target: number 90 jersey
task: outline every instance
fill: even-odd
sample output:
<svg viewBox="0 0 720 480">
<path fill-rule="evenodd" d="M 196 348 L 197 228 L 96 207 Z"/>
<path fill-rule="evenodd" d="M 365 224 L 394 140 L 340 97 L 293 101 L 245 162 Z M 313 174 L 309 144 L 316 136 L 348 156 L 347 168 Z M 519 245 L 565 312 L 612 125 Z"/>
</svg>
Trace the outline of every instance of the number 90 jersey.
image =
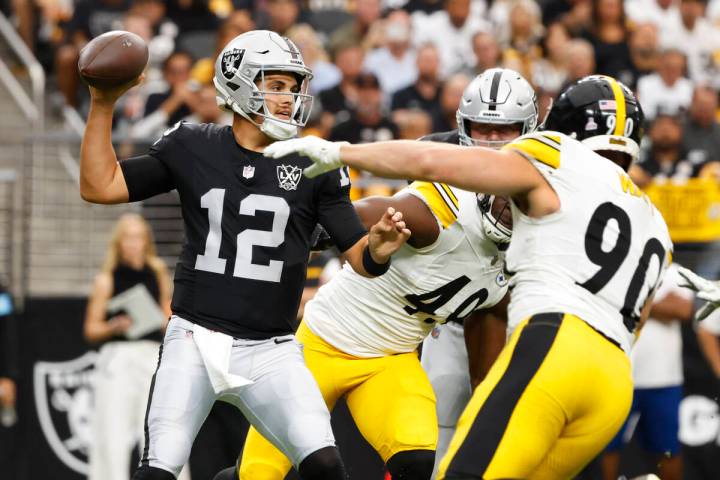
<svg viewBox="0 0 720 480">
<path fill-rule="evenodd" d="M 507 284 L 503 271 L 504 255 L 484 233 L 476 194 L 436 183 L 416 182 L 397 194 L 411 193 L 421 199 L 433 213 L 440 227 L 438 239 L 430 246 L 418 249 L 406 244 L 393 255 L 390 269 L 381 277 L 367 278 L 355 273 L 348 264 L 327 284 L 321 287 L 315 297 L 306 305 L 304 321 L 313 332 L 343 352 L 359 357 L 375 357 L 414 351 L 432 329 L 437 322 L 460 321 L 475 310 L 492 306 L 499 302 L 507 292 Z"/>
<path fill-rule="evenodd" d="M 539 313 L 558 312 L 574 314 L 629 352 L 637 322 L 646 299 L 654 292 L 671 260 L 672 244 L 666 224 L 660 213 L 620 167 L 568 136 L 554 132 L 537 132 L 519 138 L 504 147 L 514 150 L 527 158 L 541 173 L 560 198 L 560 211 L 541 218 L 531 218 L 525 215 L 513 204 L 513 238 L 507 254 L 507 268 L 512 274 L 509 325 L 512 330 L 522 319 Z"/>
</svg>

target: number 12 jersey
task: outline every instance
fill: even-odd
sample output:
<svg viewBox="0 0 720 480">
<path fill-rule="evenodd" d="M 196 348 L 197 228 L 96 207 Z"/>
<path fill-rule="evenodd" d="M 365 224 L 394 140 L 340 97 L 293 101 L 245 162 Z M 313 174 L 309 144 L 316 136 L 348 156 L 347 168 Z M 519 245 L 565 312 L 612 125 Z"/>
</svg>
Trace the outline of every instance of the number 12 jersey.
<svg viewBox="0 0 720 480">
<path fill-rule="evenodd" d="M 149 154 L 120 162 L 132 202 L 175 189 L 179 192 L 185 229 L 184 245 L 176 268 L 172 306 L 173 313 L 190 321 L 237 338 L 262 339 L 294 333 L 296 315 L 304 283 L 312 233 L 317 223 L 321 223 L 342 251 L 347 250 L 365 235 L 365 230 L 349 199 L 350 183 L 345 171 L 334 171 L 310 180 L 301 174 L 311 161 L 297 155 L 276 159 L 265 158 L 262 154 L 244 149 L 236 141 L 231 128 L 208 124 L 179 123 L 168 131 L 151 148 Z"/>
<path fill-rule="evenodd" d="M 523 214 L 513 202 L 513 238 L 507 253 L 507 268 L 512 275 L 509 320 L 511 329 L 527 317 L 541 313 L 558 312 L 574 314 L 629 353 L 642 306 L 658 286 L 665 271 L 671 260 L 672 244 L 666 224 L 660 213 L 620 167 L 570 137 L 554 132 L 537 132 L 519 138 L 504 147 L 515 150 L 534 164 L 560 198 L 560 211 L 541 218 L 531 218 Z"/>
</svg>

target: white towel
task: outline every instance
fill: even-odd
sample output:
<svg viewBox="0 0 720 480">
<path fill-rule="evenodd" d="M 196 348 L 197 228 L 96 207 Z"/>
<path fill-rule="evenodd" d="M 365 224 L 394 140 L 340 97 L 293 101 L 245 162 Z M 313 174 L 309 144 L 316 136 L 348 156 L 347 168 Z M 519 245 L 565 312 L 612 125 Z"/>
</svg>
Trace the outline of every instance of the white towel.
<svg viewBox="0 0 720 480">
<path fill-rule="evenodd" d="M 229 370 L 233 341 L 232 337 L 222 333 L 209 330 L 199 325 L 195 324 L 193 328 L 193 337 L 202 357 L 212 385 L 216 394 L 219 394 L 227 390 L 251 384 L 254 382 L 244 377 L 230 373 Z"/>
</svg>

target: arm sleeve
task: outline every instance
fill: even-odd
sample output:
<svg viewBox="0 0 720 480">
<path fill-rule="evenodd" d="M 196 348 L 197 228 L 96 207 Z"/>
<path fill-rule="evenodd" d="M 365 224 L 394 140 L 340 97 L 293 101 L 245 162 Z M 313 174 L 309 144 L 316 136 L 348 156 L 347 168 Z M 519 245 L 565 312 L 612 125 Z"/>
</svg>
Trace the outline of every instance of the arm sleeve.
<svg viewBox="0 0 720 480">
<path fill-rule="evenodd" d="M 343 167 L 344 172 L 336 171 L 330 172 L 322 176 L 318 201 L 318 220 L 328 233 L 341 252 L 346 251 L 364 236 L 367 232 L 352 204 L 349 197 L 350 183 L 346 167 Z"/>
<path fill-rule="evenodd" d="M 182 124 L 179 123 L 164 133 L 162 137 L 151 146 L 148 154 L 130 158 L 120 162 L 129 194 L 129 201 L 133 202 L 143 200 L 159 194 L 169 192 L 177 187 L 171 165 L 179 161 L 183 156 L 177 137 Z"/>
</svg>

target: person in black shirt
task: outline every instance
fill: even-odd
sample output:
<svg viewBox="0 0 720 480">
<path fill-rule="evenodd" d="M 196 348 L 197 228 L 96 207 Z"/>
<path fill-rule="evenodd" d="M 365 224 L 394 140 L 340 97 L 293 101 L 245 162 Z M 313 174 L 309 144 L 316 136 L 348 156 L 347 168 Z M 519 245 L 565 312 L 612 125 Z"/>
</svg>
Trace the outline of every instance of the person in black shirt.
<svg viewBox="0 0 720 480">
<path fill-rule="evenodd" d="M 428 112 L 436 112 L 440 111 L 439 98 L 441 83 L 439 76 L 439 68 L 440 60 L 438 52 L 436 48 L 432 43 L 419 47 L 417 54 L 417 63 L 418 77 L 415 83 L 396 92 L 392 95 L 391 110 L 393 111 L 403 109 L 419 109 Z"/>
<path fill-rule="evenodd" d="M 95 203 L 138 201 L 177 188 L 185 226 L 185 243 L 176 268 L 171 316 L 149 399 L 145 448 L 140 469 L 136 471 L 133 480 L 174 480 L 187 458 L 195 436 L 216 398 L 236 405 L 256 428 L 290 458 L 303 479 L 343 479 L 346 475 L 333 438 L 327 407 L 303 359 L 299 344 L 293 339 L 293 326 L 303 287 L 312 234 L 318 222 L 326 229 L 355 272 L 368 276 L 380 275 L 389 268 L 389 257 L 410 237 L 400 213 L 389 208 L 368 235 L 348 198 L 350 183 L 346 169 L 310 180 L 301 174 L 311 161 L 298 155 L 277 161 L 264 158 L 261 152 L 275 140 L 292 138 L 307 121 L 313 97 L 306 94 L 311 74 L 294 43 L 270 31 L 252 31 L 234 38 L 218 56 L 214 81 L 221 107 L 234 112 L 233 126 L 179 123 L 167 131 L 145 155 L 116 163 L 109 130 L 113 103 L 134 82 L 111 91 L 91 90 L 92 102 L 81 151 L 81 196 Z"/>
<path fill-rule="evenodd" d="M 93 417 L 93 435 L 89 453 L 88 480 L 127 480 L 134 441 L 142 431 L 144 414 L 147 406 L 147 392 L 150 386 L 164 325 L 158 324 L 156 329 L 136 338 L 129 338 L 127 334 L 134 321 L 125 311 L 110 311 L 108 305 L 112 298 L 129 290 L 144 289 L 166 316 L 169 312 L 171 281 L 164 262 L 155 255 L 155 248 L 150 227 L 142 217 L 136 214 L 125 214 L 118 221 L 114 229 L 102 271 L 96 277 L 88 303 L 84 327 L 84 337 L 90 344 L 101 344 L 97 363 L 99 372 L 95 386 L 95 397 Z"/>
</svg>

